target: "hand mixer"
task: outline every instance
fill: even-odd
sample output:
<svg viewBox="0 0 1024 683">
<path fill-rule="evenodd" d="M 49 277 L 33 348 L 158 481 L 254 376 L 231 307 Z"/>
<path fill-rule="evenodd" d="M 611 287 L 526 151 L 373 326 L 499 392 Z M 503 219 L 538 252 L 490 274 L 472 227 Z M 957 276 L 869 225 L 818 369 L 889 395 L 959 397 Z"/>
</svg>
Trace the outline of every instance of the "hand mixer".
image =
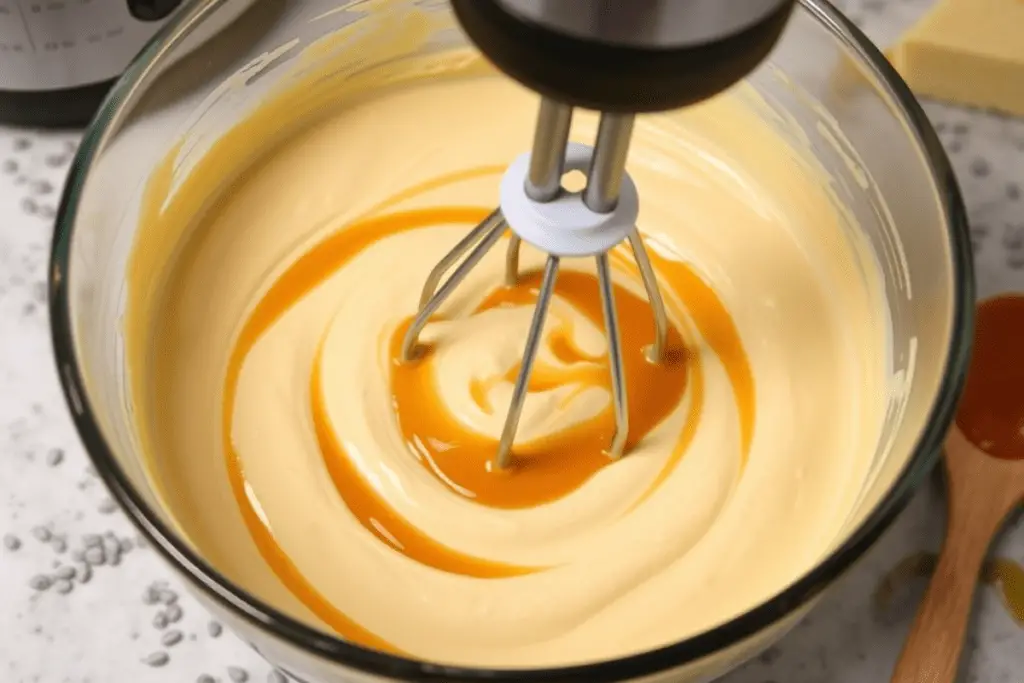
<svg viewBox="0 0 1024 683">
<path fill-rule="evenodd" d="M 635 114 L 675 109 L 707 99 L 744 78 L 768 55 L 784 28 L 796 0 L 450 0 L 457 17 L 470 39 L 501 71 L 542 96 L 532 149 L 511 164 L 500 185 L 500 206 L 462 240 L 433 268 L 423 289 L 419 310 L 403 341 L 402 356 L 407 362 L 415 356 L 419 335 L 434 314 L 490 249 L 511 229 L 506 261 L 506 279 L 509 286 L 517 282 L 520 247 L 523 240 L 548 254 L 522 361 L 493 466 L 507 469 L 529 382 L 562 257 L 595 257 L 607 339 L 616 432 L 607 452 L 613 460 L 622 456 L 629 430 L 623 361 L 607 250 L 628 239 L 652 309 L 656 339 L 647 352 L 650 363 L 663 361 L 669 323 L 655 274 L 636 224 L 639 207 L 638 191 L 625 168 Z M 576 106 L 601 112 L 594 146 L 568 141 L 573 111 Z M 572 194 L 561 187 L 562 175 L 572 170 L 587 174 L 584 191 Z M 442 276 L 463 259 L 442 285 Z"/>
</svg>

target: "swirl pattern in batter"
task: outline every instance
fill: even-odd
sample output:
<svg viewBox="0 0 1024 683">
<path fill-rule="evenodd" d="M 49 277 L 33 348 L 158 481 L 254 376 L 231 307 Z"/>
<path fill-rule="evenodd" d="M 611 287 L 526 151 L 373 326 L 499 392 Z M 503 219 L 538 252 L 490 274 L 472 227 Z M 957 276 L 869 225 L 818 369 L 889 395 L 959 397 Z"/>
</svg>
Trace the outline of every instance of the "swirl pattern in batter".
<svg viewBox="0 0 1024 683">
<path fill-rule="evenodd" d="M 856 500 L 875 447 L 883 404 L 884 336 L 878 333 L 879 305 L 823 181 L 739 98 L 723 98 L 691 112 L 640 119 L 629 166 L 641 192 L 640 227 L 648 241 L 671 318 L 670 353 L 663 365 L 648 364 L 642 352 L 653 339 L 653 320 L 628 253 L 613 253 L 629 390 L 631 426 L 628 456 L 612 464 L 602 452 L 613 430 L 597 284 L 587 260 L 564 264 L 519 432 L 512 472 L 488 472 L 533 310 L 542 255 L 524 250 L 521 282 L 505 288 L 500 245 L 473 273 L 423 335 L 424 351 L 413 363 L 397 363 L 398 347 L 431 266 L 494 205 L 503 167 L 529 144 L 536 99 L 499 77 L 435 77 L 348 105 L 253 159 L 216 152 L 175 190 L 179 202 L 234 162 L 237 180 L 199 217 L 165 205 L 151 216 L 153 241 L 173 222 L 192 221 L 189 240 L 167 265 L 162 285 L 133 309 L 149 348 L 136 370 L 161 409 L 140 411 L 159 488 L 182 531 L 229 577 L 289 612 L 363 644 L 435 661 L 488 666 L 554 665 L 608 658 L 666 644 L 715 625 L 776 593 L 829 550 Z M 591 140 L 595 121 L 583 116 L 574 129 L 575 139 Z M 246 134 L 272 120 L 255 115 Z"/>
</svg>

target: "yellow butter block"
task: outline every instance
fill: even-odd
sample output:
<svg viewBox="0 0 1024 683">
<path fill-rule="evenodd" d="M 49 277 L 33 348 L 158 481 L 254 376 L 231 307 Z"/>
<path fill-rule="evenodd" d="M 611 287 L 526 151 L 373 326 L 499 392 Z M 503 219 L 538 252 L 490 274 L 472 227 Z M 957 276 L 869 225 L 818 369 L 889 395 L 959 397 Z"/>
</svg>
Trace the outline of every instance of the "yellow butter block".
<svg viewBox="0 0 1024 683">
<path fill-rule="evenodd" d="M 993 109 L 1012 114 L 1024 115 L 1024 0 L 943 0 L 887 52 L 887 56 L 916 94 L 959 104 Z"/>
</svg>

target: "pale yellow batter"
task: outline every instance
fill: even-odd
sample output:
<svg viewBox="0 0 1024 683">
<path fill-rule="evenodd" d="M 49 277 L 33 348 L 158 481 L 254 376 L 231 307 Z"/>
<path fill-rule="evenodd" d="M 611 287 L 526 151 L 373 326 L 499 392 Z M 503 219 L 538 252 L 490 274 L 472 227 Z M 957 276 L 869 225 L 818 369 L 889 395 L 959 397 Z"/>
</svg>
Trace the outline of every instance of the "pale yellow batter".
<svg viewBox="0 0 1024 683">
<path fill-rule="evenodd" d="M 884 308 L 851 231 L 829 196 L 826 179 L 767 125 L 742 92 L 682 113 L 639 118 L 628 165 L 641 195 L 640 226 L 661 266 L 686 265 L 704 284 L 670 297 L 671 316 L 701 368 L 702 394 L 694 395 L 692 378 L 678 405 L 625 458 L 552 503 L 518 509 L 487 507 L 455 493 L 418 461 L 399 429 L 391 401 L 389 339 L 415 310 L 426 273 L 469 227 L 437 224 L 374 241 L 273 321 L 252 345 L 239 371 L 228 436 L 244 476 L 248 502 L 303 580 L 339 613 L 395 650 L 432 661 L 485 666 L 545 666 L 611 658 L 674 642 L 712 627 L 764 601 L 800 576 L 831 549 L 860 492 L 876 447 L 885 398 Z M 495 205 L 500 169 L 529 146 L 538 100 L 514 84 L 453 58 L 450 77 L 438 74 L 357 100 L 253 160 L 253 145 L 270 120 L 257 114 L 245 135 L 210 153 L 216 162 L 198 166 L 162 210 L 170 173 L 155 178 L 130 290 L 128 340 L 136 409 L 156 485 L 183 534 L 230 579 L 295 616 L 330 629 L 259 554 L 229 483 L 222 420 L 226 373 L 244 322 L 286 269 L 322 241 L 368 216 L 439 206 L 487 207 Z M 470 394 L 474 379 L 506 371 L 520 357 L 532 307 L 518 306 L 460 318 L 502 279 L 503 250 L 497 249 L 476 269 L 446 312 L 451 321 L 430 325 L 423 338 L 435 342 L 436 394 L 466 429 L 492 438 L 499 434 L 512 385 L 506 381 L 488 387 L 489 413 Z M 467 556 L 540 571 L 496 578 L 469 577 L 424 565 L 391 547 L 360 524 L 336 490 L 317 442 L 308 394 L 314 373 L 322 384 L 326 420 L 356 469 L 388 507 L 429 538 Z M 568 385 L 530 394 L 519 437 L 524 444 L 606 409 L 608 390 Z M 727 334 L 696 306 L 702 286 L 731 314 L 753 381 L 753 435 L 745 453 L 732 362 L 715 354 Z M 606 350 L 602 330 L 558 299 L 545 333 L 569 328 L 577 347 L 599 356 Z M 448 174 L 484 167 L 499 170 L 442 186 L 380 208 L 405 190 Z M 683 456 L 647 498 L 685 429 L 695 400 L 702 406 Z M 591 142 L 596 120 L 584 114 L 575 121 L 573 139 Z M 207 211 L 209 189 L 231 173 L 238 176 Z M 636 278 L 620 267 L 620 284 L 643 295 Z M 542 256 L 526 248 L 522 270 L 539 267 Z M 165 240 L 190 235 L 186 248 L 171 250 Z M 547 338 L 541 358 L 557 364 Z M 584 260 L 565 267 L 591 271 Z"/>
</svg>

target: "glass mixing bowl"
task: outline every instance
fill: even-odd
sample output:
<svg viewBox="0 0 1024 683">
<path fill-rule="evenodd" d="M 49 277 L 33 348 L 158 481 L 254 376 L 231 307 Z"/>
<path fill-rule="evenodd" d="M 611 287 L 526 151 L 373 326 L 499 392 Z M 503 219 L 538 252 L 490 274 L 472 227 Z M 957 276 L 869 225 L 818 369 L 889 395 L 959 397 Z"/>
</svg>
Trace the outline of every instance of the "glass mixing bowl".
<svg viewBox="0 0 1024 683">
<path fill-rule="evenodd" d="M 748 81 L 834 178 L 834 192 L 853 215 L 880 268 L 889 305 L 892 387 L 886 422 L 872 472 L 842 538 L 820 563 L 763 604 L 709 631 L 661 649 L 611 661 L 551 670 L 473 670 L 404 659 L 365 649 L 298 622 L 231 583 L 176 533 L 146 479 L 137 442 L 125 369 L 121 323 L 128 258 L 138 226 L 141 197 L 149 174 L 180 141 L 185 151 L 176 172 L 187 173 L 189 161 L 278 87 L 331 64 L 319 88 L 375 65 L 348 41 L 357 37 L 381 42 L 373 57 L 384 61 L 465 45 L 445 2 L 405 0 L 362 2 L 339 0 L 207 0 L 188 3 L 143 51 L 114 90 L 84 138 L 65 189 L 52 249 L 51 325 L 59 375 L 79 433 L 100 474 L 129 516 L 208 608 L 281 669 L 307 682 L 406 680 L 481 681 L 707 681 L 760 652 L 803 617 L 823 591 L 877 540 L 934 466 L 962 385 L 971 338 L 973 281 L 966 219 L 953 173 L 933 131 L 911 93 L 875 47 L 825 0 L 802 0 L 771 60 Z M 437 30 L 415 48 L 389 38 L 382 15 L 413 8 L 435 15 Z M 304 48 L 354 22 L 358 30 L 312 49 Z"/>
</svg>

